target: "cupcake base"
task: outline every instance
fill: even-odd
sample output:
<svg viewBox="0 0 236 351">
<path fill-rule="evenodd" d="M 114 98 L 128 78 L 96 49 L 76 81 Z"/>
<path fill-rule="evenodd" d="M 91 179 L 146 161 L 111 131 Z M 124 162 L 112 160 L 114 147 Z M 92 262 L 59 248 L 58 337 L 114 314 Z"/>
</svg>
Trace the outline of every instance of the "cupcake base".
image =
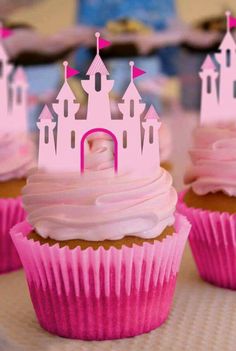
<svg viewBox="0 0 236 351">
<path fill-rule="evenodd" d="M 225 212 L 220 212 L 201 209 L 187 206 L 185 202 L 186 190 L 179 195 L 178 206 L 177 207 L 179 212 L 186 216 L 191 223 L 192 227 L 189 237 L 190 246 L 200 275 L 204 280 L 217 286 L 236 290 L 236 215 Z"/>
<path fill-rule="evenodd" d="M 13 226 L 25 219 L 25 212 L 22 206 L 21 199 L 19 198 L 0 199 L 0 274 L 16 270 L 22 267 L 20 259 L 14 244 L 13 245 L 12 239 L 10 235 L 10 231 Z"/>
<path fill-rule="evenodd" d="M 47 285 L 46 290 L 39 288 L 32 282 L 29 286 L 32 301 L 35 308 L 38 320 L 42 328 L 53 334 L 72 339 L 95 340 L 101 340 L 125 338 L 134 336 L 148 332 L 160 326 L 167 319 L 172 302 L 176 283 L 176 275 L 171 275 L 168 280 L 155 286 L 152 284 L 146 292 L 144 288 L 140 289 L 135 289 L 135 280 L 134 276 L 131 282 L 132 287 L 129 295 L 126 293 L 124 281 L 121 282 L 121 289 L 119 297 L 116 293 L 114 283 L 111 283 L 109 296 L 106 296 L 104 290 L 99 297 L 96 296 L 95 287 L 91 287 L 91 291 L 88 297 L 83 293 L 78 296 L 75 291 L 73 276 L 69 278 L 68 283 L 72 288 L 68 294 L 64 288 L 59 295 L 55 286 L 50 288 Z M 91 272 L 88 277 L 89 281 L 93 281 L 93 273 Z M 100 282 L 104 279 L 100 274 Z M 83 283 L 80 289 L 84 290 Z"/>
<path fill-rule="evenodd" d="M 175 233 L 168 235 L 161 241 L 139 245 L 135 244 L 131 247 L 123 245 L 121 248 L 111 247 L 107 249 L 101 246 L 97 249 L 87 248 L 83 250 L 79 247 L 71 249 L 67 246 L 61 247 L 57 244 L 51 246 L 47 244 L 42 244 L 27 237 L 32 229 L 26 222 L 16 225 L 12 230 L 11 234 L 21 258 L 25 271 L 32 300 L 39 322 L 43 328 L 52 333 L 64 337 L 88 340 L 103 340 L 129 337 L 148 332 L 160 326 L 167 319 L 173 298 L 177 274 L 184 248 L 190 228 L 188 221 L 181 215 L 176 215 Z"/>
</svg>

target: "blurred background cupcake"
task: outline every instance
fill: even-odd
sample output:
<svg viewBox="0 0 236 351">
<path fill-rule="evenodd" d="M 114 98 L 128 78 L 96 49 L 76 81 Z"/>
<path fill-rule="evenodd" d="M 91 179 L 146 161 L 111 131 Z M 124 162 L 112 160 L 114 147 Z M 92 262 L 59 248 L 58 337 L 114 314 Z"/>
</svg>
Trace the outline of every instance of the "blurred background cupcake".
<svg viewBox="0 0 236 351">
<path fill-rule="evenodd" d="M 191 221 L 193 226 L 190 237 L 190 244 L 201 276 L 206 280 L 217 285 L 228 288 L 236 289 L 235 268 L 236 270 L 235 259 L 236 255 L 235 234 L 236 193 L 235 188 L 235 171 L 236 159 L 235 155 L 236 141 L 236 124 L 235 119 L 236 97 L 236 86 L 234 74 L 236 63 L 236 43 L 230 31 L 231 24 L 236 22 L 231 16 L 230 12 L 226 12 L 226 19 L 227 31 L 214 58 L 207 56 L 201 68 L 200 75 L 202 82 L 201 121 L 201 126 L 194 131 L 194 144 L 190 151 L 192 165 L 185 175 L 185 183 L 191 187 L 180 195 L 179 208 Z M 214 59 L 218 62 L 217 66 Z"/>
<path fill-rule="evenodd" d="M 14 70 L 13 66 L 9 64 L 7 55 L 1 41 L 0 46 L 0 81 L 1 93 L 0 116 L 0 273 L 2 273 L 19 268 L 21 265 L 18 255 L 12 243 L 9 233 L 11 227 L 17 223 L 22 221 L 24 217 L 24 211 L 21 204 L 20 195 L 21 189 L 25 184 L 26 177 L 30 169 L 34 166 L 35 154 L 35 149 L 34 144 L 27 132 L 27 91 L 28 85 L 26 76 L 22 68 L 17 68 Z M 2 37 L 8 31 L 2 28 Z"/>
</svg>

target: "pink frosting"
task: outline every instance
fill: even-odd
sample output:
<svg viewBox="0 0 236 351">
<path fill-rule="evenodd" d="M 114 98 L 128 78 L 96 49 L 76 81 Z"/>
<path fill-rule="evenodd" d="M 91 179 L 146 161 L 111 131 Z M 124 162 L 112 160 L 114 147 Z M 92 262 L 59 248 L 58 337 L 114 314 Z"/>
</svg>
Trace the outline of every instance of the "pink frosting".
<svg viewBox="0 0 236 351">
<path fill-rule="evenodd" d="M 22 134 L 4 133 L 0 135 L 0 181 L 6 181 L 12 179 L 26 177 L 30 168 L 31 168 L 36 164 L 34 163 L 35 157 L 35 148 L 33 143 L 30 138 Z"/>
<path fill-rule="evenodd" d="M 174 224 L 174 213 L 178 195 L 172 186 L 172 179 L 169 173 L 160 167 L 155 173 L 148 177 L 138 177 L 131 174 L 118 175 L 114 176 L 113 165 L 113 151 L 109 140 L 97 139 L 88 143 L 86 171 L 82 177 L 75 173 L 50 173 L 40 170 L 32 171 L 23 190 L 23 202 L 28 215 L 28 220 L 42 237 L 50 237 L 57 240 L 82 239 L 96 241 L 108 239 L 112 240 L 119 239 L 127 235 L 131 235 L 146 238 L 156 237 L 168 226 Z"/>
<path fill-rule="evenodd" d="M 194 145 L 190 151 L 190 156 L 192 161 L 192 165 L 185 175 L 185 183 L 190 184 L 193 190 L 196 194 L 203 195 L 212 192 L 222 191 L 228 195 L 232 196 L 236 196 L 236 124 L 229 124 L 227 125 L 222 125 L 197 128 L 194 135 Z"/>
</svg>

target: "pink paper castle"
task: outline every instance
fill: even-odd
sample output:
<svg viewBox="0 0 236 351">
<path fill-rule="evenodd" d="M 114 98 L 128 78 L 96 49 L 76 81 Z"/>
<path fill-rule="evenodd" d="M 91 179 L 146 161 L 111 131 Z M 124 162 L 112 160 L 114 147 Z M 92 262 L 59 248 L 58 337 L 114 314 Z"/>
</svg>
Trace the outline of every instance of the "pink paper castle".
<svg viewBox="0 0 236 351">
<path fill-rule="evenodd" d="M 129 85 L 123 96 L 122 102 L 117 105 L 122 114 L 122 119 L 116 119 L 112 118 L 110 105 L 109 94 L 115 81 L 108 79 L 109 73 L 105 65 L 100 56 L 98 43 L 97 45 L 97 53 L 87 73 L 89 79 L 81 81 L 82 86 L 88 95 L 88 102 L 86 119 L 76 119 L 75 116 L 80 106 L 76 101 L 75 97 L 67 81 L 67 62 L 64 62 L 65 70 L 65 80 L 53 106 L 54 111 L 57 115 L 57 124 L 53 119 L 52 115 L 47 106 L 43 110 L 40 116 L 37 124 L 40 131 L 39 146 L 39 160 L 38 164 L 40 168 L 44 168 L 51 171 L 60 169 L 83 173 L 85 169 L 85 158 L 89 148 L 87 138 L 94 133 L 102 132 L 108 135 L 114 142 L 114 170 L 119 173 L 128 171 L 151 172 L 157 168 L 160 164 L 158 130 L 160 126 L 160 120 L 153 106 L 150 107 L 142 123 L 140 117 L 145 108 L 145 104 L 141 101 L 141 97 L 134 83 L 133 69 L 134 63 L 130 62 L 131 77 Z M 142 141 L 142 129 L 144 129 L 144 137 Z M 96 33 L 97 40 L 100 35 Z"/>
<path fill-rule="evenodd" d="M 11 75 L 13 67 L 8 61 L 8 57 L 5 51 L 1 39 L 0 42 L 0 90 L 1 94 L 0 109 L 0 132 L 8 132 L 27 133 L 27 90 L 28 86 L 26 77 L 24 72 L 21 67 L 17 68 L 12 78 Z"/>
<path fill-rule="evenodd" d="M 228 121 L 235 120 L 236 112 L 236 43 L 230 31 L 232 21 L 232 17 L 230 16 L 230 12 L 226 12 L 227 22 L 227 31 L 219 48 L 219 52 L 215 54 L 215 58 L 220 67 L 219 69 L 208 54 L 201 68 L 201 72 L 199 74 L 202 80 L 201 105 L 201 124 L 205 125 L 222 121 Z"/>
</svg>

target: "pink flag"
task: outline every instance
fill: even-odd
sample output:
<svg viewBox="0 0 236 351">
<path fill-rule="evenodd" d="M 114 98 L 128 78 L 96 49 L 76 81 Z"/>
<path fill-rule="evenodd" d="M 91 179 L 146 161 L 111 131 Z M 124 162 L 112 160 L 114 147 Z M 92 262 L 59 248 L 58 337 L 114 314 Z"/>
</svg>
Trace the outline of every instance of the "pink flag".
<svg viewBox="0 0 236 351">
<path fill-rule="evenodd" d="M 76 75 L 80 73 L 79 71 L 69 66 L 67 66 L 66 69 L 67 69 L 66 74 L 66 78 L 69 78 Z"/>
<path fill-rule="evenodd" d="M 229 27 L 230 29 L 236 27 L 236 18 L 231 16 L 229 18 Z"/>
<path fill-rule="evenodd" d="M 111 45 L 111 42 L 106 40 L 102 38 L 99 38 L 99 49 L 102 49 Z"/>
<path fill-rule="evenodd" d="M 145 71 L 135 66 L 133 66 L 133 78 L 135 78 L 142 75 L 146 73 Z"/>
<path fill-rule="evenodd" d="M 11 29 L 2 27 L 1 29 L 0 27 L 0 37 L 2 38 L 6 38 L 13 34 L 13 31 Z"/>
</svg>

